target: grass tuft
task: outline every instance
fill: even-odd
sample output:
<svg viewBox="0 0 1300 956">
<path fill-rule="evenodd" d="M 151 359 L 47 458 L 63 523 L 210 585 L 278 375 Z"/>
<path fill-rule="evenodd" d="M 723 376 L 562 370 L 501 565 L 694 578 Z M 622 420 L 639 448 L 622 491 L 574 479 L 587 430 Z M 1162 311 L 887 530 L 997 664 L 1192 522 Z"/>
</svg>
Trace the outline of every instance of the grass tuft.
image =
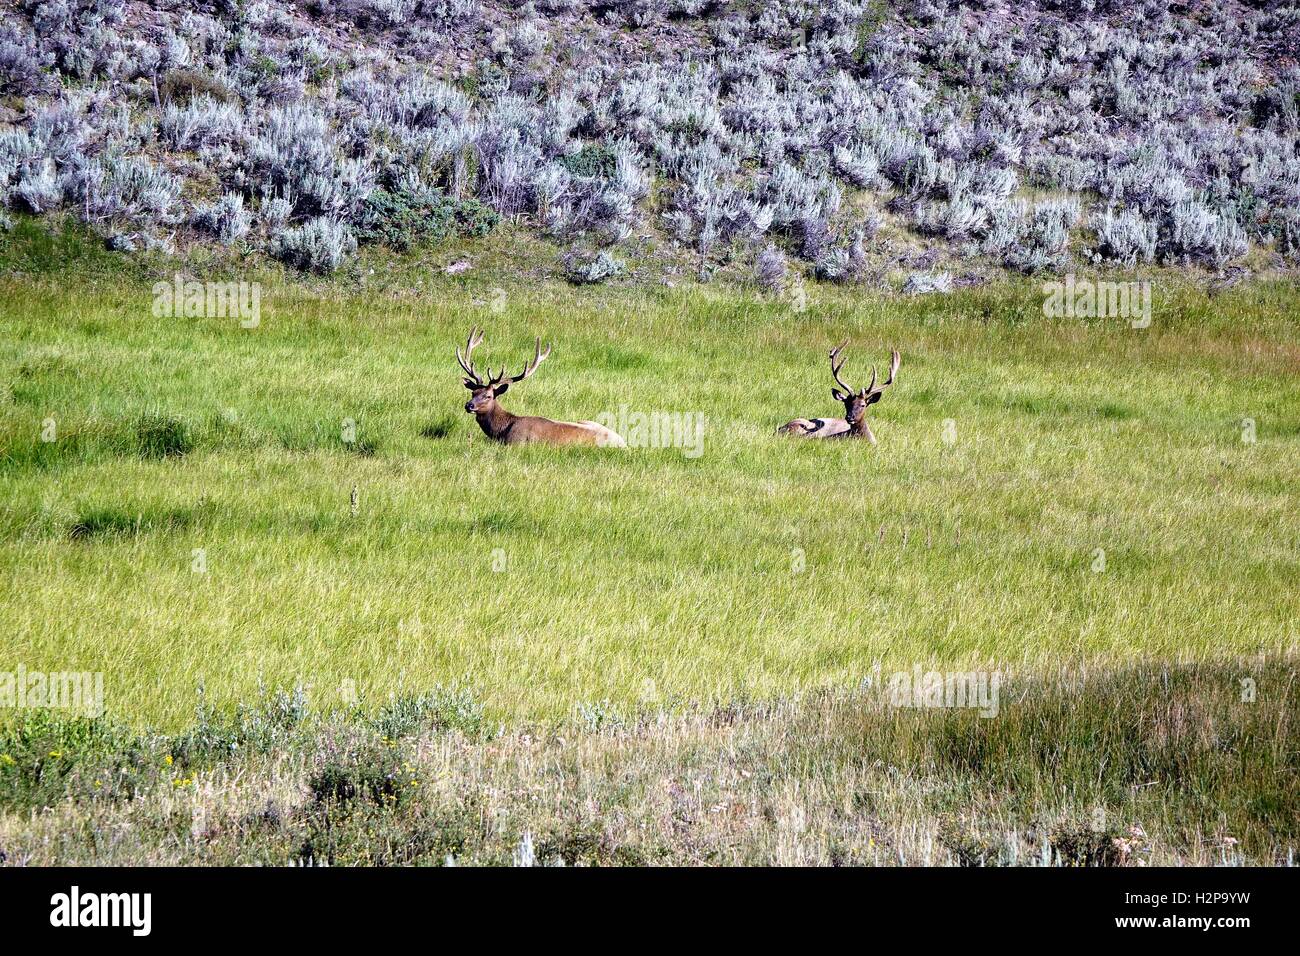
<svg viewBox="0 0 1300 956">
<path fill-rule="evenodd" d="M 146 414 L 139 417 L 134 426 L 137 452 L 143 458 L 152 458 L 157 459 L 184 456 L 193 450 L 195 443 L 190 427 L 182 420 L 176 417 L 158 414 Z"/>
<path fill-rule="evenodd" d="M 185 530 L 195 526 L 201 510 L 193 507 L 168 508 L 151 506 L 136 511 L 113 506 L 97 506 L 83 509 L 67 528 L 67 537 L 75 541 L 86 541 L 106 538 L 135 536 L 152 532 Z"/>
<path fill-rule="evenodd" d="M 429 422 L 421 426 L 418 433 L 421 437 L 433 440 L 441 440 L 450 436 L 456 431 L 456 419 L 448 415 L 433 421 Z"/>
</svg>

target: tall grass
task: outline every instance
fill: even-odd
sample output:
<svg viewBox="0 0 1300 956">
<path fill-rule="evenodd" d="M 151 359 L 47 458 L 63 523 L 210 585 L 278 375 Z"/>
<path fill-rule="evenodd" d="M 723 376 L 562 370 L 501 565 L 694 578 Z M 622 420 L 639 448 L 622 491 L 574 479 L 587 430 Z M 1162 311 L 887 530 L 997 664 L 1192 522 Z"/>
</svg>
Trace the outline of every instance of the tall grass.
<svg viewBox="0 0 1300 956">
<path fill-rule="evenodd" d="M 1295 658 L 1273 657 L 1225 664 L 1141 665 L 1083 671 L 1062 670 L 1004 685 L 998 716 L 986 719 L 970 711 L 900 709 L 876 686 L 668 715 L 661 711 L 500 731 L 484 723 L 473 696 L 455 687 L 392 702 L 374 715 L 313 712 L 298 694 L 267 694 L 229 719 L 206 712 L 182 735 L 140 734 L 113 722 L 34 717 L 0 732 L 0 845 L 8 863 L 115 864 L 599 864 L 872 864 L 1113 866 L 1293 863 L 1300 827 L 1295 785 L 1300 749 Z M 1240 692 L 1244 674 L 1257 683 L 1253 698 Z"/>
<path fill-rule="evenodd" d="M 0 564 L 11 599 L 0 605 L 4 658 L 37 670 L 104 671 L 108 710 L 126 720 L 177 728 L 192 714 L 197 686 L 227 710 L 263 683 L 304 687 L 318 706 L 341 702 L 348 686 L 377 701 L 460 679 L 476 687 L 492 719 L 558 719 L 606 700 L 616 709 L 854 687 L 878 664 L 892 671 L 918 663 L 1028 671 L 1067 662 L 1119 665 L 1141 659 L 1190 661 L 1290 648 L 1300 631 L 1300 521 L 1294 470 L 1300 443 L 1300 348 L 1293 283 L 1254 283 L 1213 296 L 1177 275 L 1158 273 L 1152 328 L 1135 330 L 1120 320 L 1045 320 L 1039 288 L 1029 282 L 905 300 L 818 287 L 807 311 L 729 286 L 576 289 L 546 281 L 502 281 L 489 244 L 477 269 L 456 277 L 426 272 L 419 261 L 375 262 L 363 285 L 285 280 L 275 270 L 239 276 L 264 281 L 261 326 L 241 329 L 237 319 L 153 317 L 149 284 L 171 274 L 82 281 L 63 273 L 0 278 Z M 555 346 L 548 364 L 504 399 L 512 410 L 575 420 L 628 409 L 703 414 L 703 454 L 639 447 L 620 453 L 492 446 L 470 420 L 451 350 L 474 322 L 488 328 L 483 362 L 522 364 L 537 334 Z M 847 375 L 859 380 L 896 345 L 904 356 L 898 382 L 871 414 L 881 444 L 788 442 L 772 431 L 794 415 L 834 414 L 825 350 L 849 338 Z"/>
</svg>

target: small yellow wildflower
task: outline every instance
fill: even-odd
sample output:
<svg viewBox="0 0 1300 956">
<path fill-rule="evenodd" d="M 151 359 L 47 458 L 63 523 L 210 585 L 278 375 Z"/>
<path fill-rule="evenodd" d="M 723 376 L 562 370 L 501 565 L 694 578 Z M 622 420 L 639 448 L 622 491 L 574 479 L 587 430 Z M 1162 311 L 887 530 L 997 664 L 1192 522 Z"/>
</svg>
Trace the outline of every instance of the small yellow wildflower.
<svg viewBox="0 0 1300 956">
<path fill-rule="evenodd" d="M 8 754 L 2 754 L 0 757 L 0 763 L 11 766 L 16 764 L 16 762 L 14 758 Z"/>
<path fill-rule="evenodd" d="M 174 763 L 172 755 L 169 754 L 165 756 L 164 761 L 165 765 L 170 766 Z"/>
<path fill-rule="evenodd" d="M 49 756 L 54 758 L 58 758 L 63 755 L 61 751 L 55 751 L 53 750 L 49 752 Z"/>
</svg>

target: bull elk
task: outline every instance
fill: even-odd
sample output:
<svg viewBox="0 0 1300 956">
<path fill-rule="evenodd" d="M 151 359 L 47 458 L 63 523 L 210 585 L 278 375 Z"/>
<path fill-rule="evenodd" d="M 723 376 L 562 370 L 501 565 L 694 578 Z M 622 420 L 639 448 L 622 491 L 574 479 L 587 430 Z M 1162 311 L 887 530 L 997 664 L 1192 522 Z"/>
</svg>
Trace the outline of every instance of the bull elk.
<svg viewBox="0 0 1300 956">
<path fill-rule="evenodd" d="M 565 422 L 540 417 L 516 415 L 503 408 L 498 400 L 511 385 L 530 377 L 550 354 L 549 345 L 543 352 L 539 337 L 535 344 L 535 355 L 520 374 L 507 378 L 505 366 L 495 376 L 488 366 L 486 379 L 476 372 L 471 359 L 472 351 L 483 342 L 483 332 L 473 327 L 468 337 L 464 356 L 456 349 L 457 361 L 465 374 L 464 385 L 472 394 L 465 406 L 466 412 L 474 415 L 482 431 L 491 439 L 509 445 L 535 443 L 558 445 L 592 445 L 606 447 L 626 447 L 626 442 L 616 433 L 595 421 Z"/>
<path fill-rule="evenodd" d="M 845 418 L 795 419 L 778 428 L 778 433 L 807 438 L 840 438 L 863 437 L 875 445 L 876 439 L 867 421 L 866 414 L 867 407 L 879 401 L 885 388 L 892 384 L 900 364 L 900 354 L 896 349 L 892 350 L 888 378 L 877 386 L 877 371 L 873 364 L 871 384 L 865 389 L 855 390 L 839 376 L 844 363 L 843 352 L 848 343 L 845 341 L 829 352 L 832 375 L 839 388 L 832 388 L 833 397 L 844 405 Z"/>
</svg>

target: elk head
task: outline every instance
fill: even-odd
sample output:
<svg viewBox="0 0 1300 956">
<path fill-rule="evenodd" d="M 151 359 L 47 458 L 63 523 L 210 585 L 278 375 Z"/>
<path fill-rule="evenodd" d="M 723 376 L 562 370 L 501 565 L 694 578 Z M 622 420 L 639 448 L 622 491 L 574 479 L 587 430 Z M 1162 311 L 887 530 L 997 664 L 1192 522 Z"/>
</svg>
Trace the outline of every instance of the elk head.
<svg viewBox="0 0 1300 956">
<path fill-rule="evenodd" d="M 486 368 L 487 378 L 477 373 L 471 361 L 472 351 L 483 342 L 483 331 L 472 328 L 466 343 L 465 353 L 462 358 L 460 349 L 456 348 L 456 356 L 459 364 L 466 376 L 463 380 L 465 387 L 471 391 L 471 399 L 464 405 L 467 413 L 490 416 L 497 408 L 497 398 L 504 394 L 510 385 L 521 381 L 532 375 L 551 352 L 549 345 L 543 352 L 539 338 L 535 341 L 535 356 L 518 375 L 507 378 L 505 366 L 494 376 L 490 367 Z"/>
<path fill-rule="evenodd" d="M 839 387 L 832 389 L 832 396 L 844 406 L 846 420 L 852 433 L 865 436 L 874 443 L 875 438 L 866 422 L 866 408 L 880 400 L 885 389 L 892 384 L 900 363 L 900 354 L 896 349 L 892 350 L 888 379 L 878 385 L 877 368 L 873 365 L 871 382 L 865 389 L 855 390 L 841 378 L 840 372 L 844 364 L 843 352 L 847 344 L 847 340 L 830 351 L 829 355 L 833 377 Z"/>
</svg>

